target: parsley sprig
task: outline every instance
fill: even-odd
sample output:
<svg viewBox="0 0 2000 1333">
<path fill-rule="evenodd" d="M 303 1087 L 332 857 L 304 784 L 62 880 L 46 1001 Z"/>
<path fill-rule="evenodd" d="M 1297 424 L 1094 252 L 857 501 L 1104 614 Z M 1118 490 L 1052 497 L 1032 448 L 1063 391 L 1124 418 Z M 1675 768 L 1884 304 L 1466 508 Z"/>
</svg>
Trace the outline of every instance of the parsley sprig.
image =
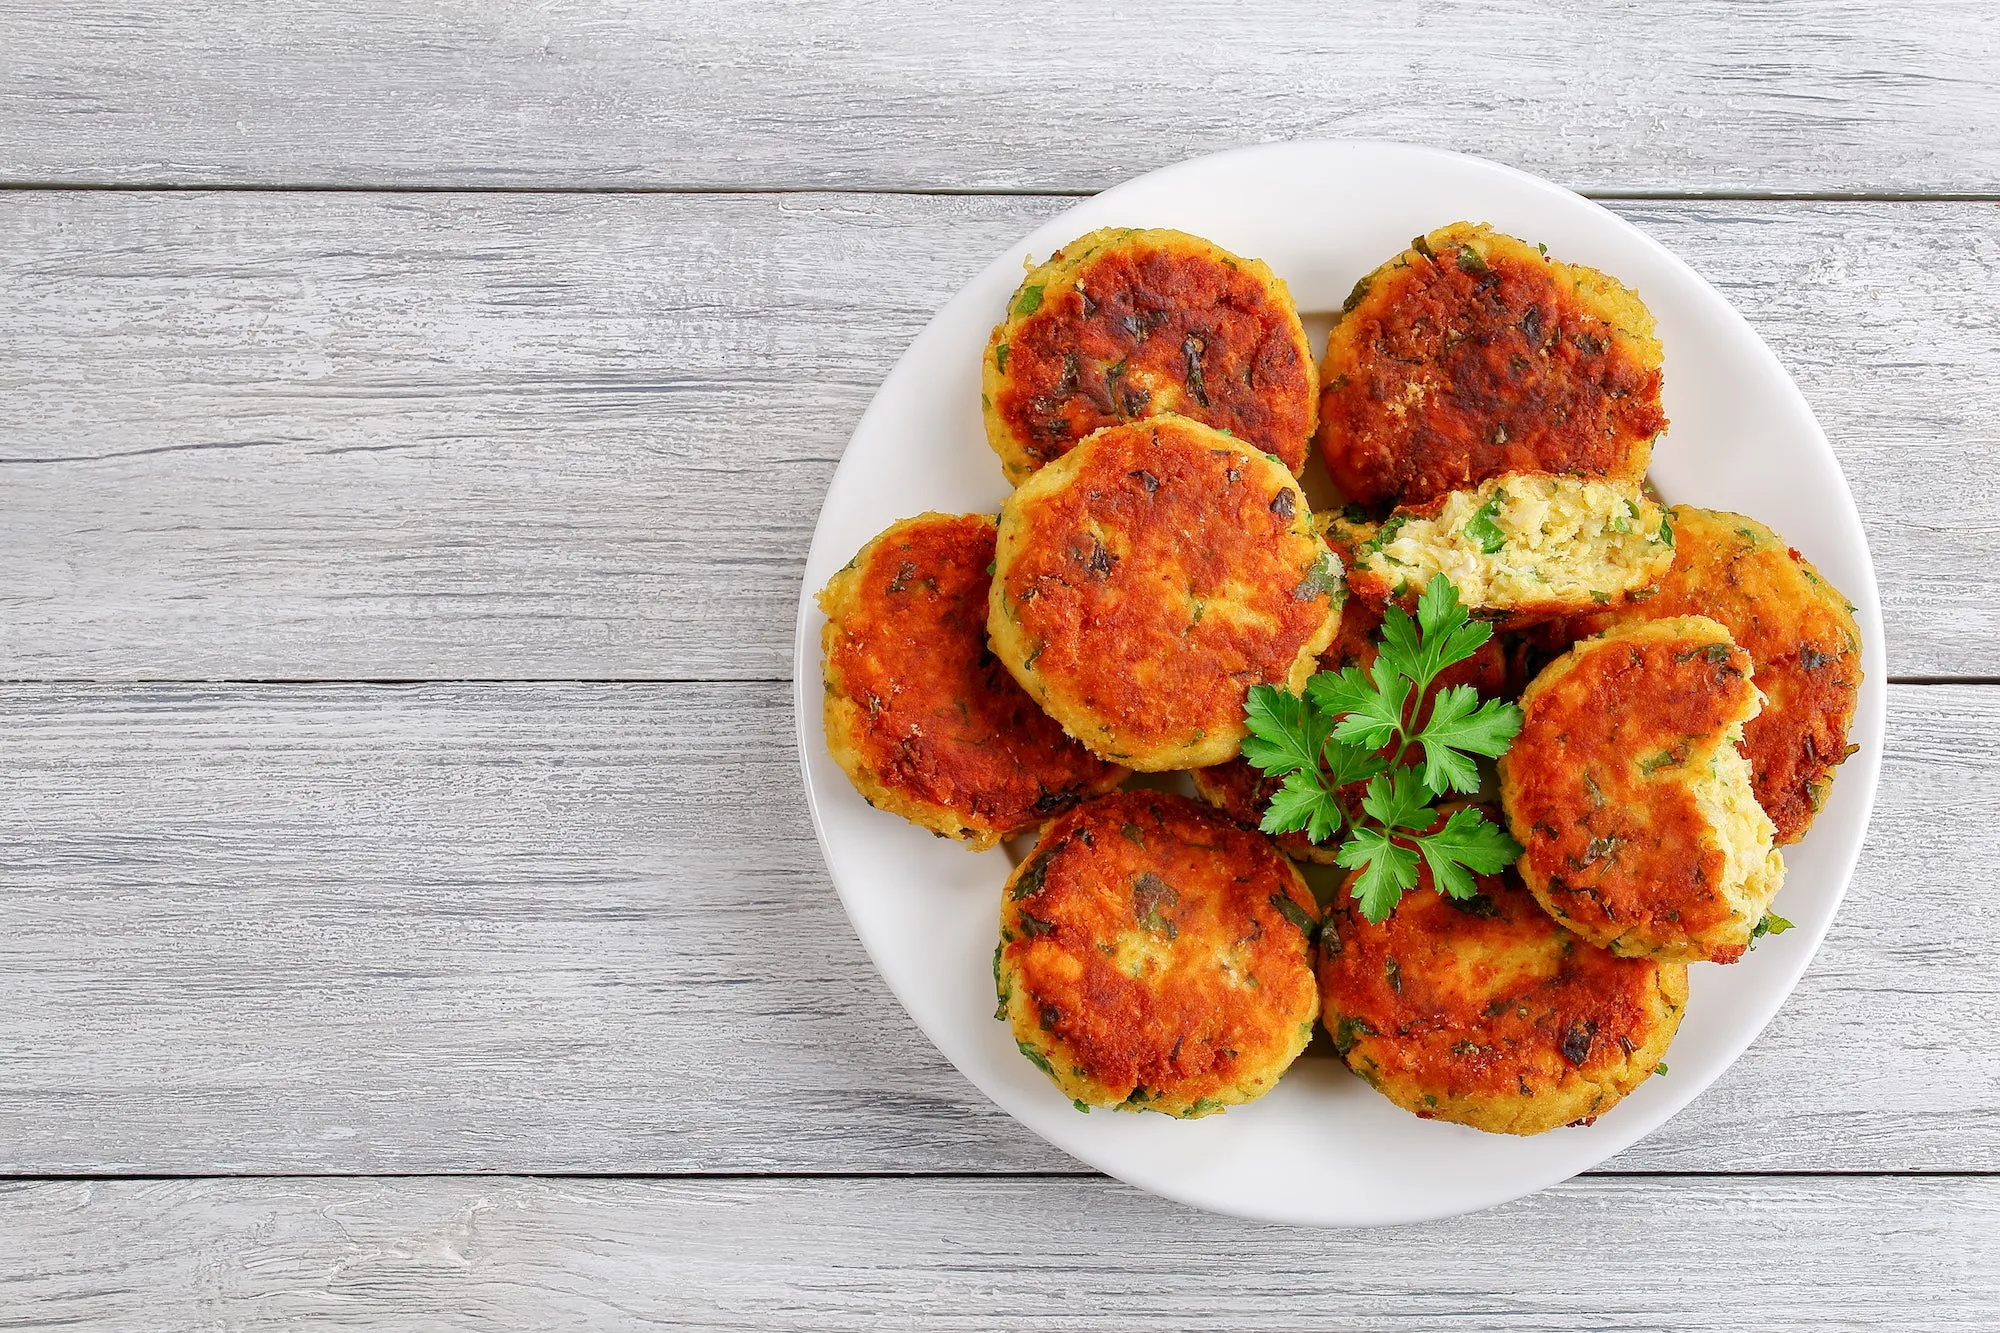
<svg viewBox="0 0 2000 1333">
<path fill-rule="evenodd" d="M 1450 793 L 1475 794 L 1481 786 L 1475 756 L 1498 757 L 1509 748 L 1523 721 L 1519 707 L 1504 701 L 1482 701 L 1467 684 L 1441 688 L 1425 712 L 1425 696 L 1445 669 L 1472 656 L 1491 636 L 1491 625 L 1471 619 L 1449 580 L 1439 574 L 1420 595 L 1415 620 L 1398 606 L 1387 609 L 1373 668 L 1318 673 L 1308 681 L 1303 697 L 1268 686 L 1253 687 L 1247 701 L 1246 761 L 1281 782 L 1259 827 L 1270 834 L 1300 831 L 1317 844 L 1347 830 L 1335 854 L 1339 865 L 1362 872 L 1352 888 L 1364 916 L 1376 923 L 1387 918 L 1403 894 L 1416 886 L 1419 863 L 1429 868 L 1435 890 L 1461 900 L 1475 895 L 1474 874 L 1495 874 L 1523 854 L 1520 845 L 1475 807 L 1460 807 L 1440 823 L 1432 804 Z M 1357 802 L 1350 793 L 1357 784 L 1366 784 Z"/>
</svg>

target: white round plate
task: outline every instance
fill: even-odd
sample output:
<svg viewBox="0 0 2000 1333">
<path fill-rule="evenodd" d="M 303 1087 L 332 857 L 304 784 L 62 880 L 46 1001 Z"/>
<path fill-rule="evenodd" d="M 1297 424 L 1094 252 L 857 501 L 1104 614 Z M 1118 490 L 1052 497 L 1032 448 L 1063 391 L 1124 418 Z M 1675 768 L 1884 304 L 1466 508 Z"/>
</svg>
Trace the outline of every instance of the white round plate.
<svg viewBox="0 0 2000 1333">
<path fill-rule="evenodd" d="M 1801 395 L 1769 349 L 1714 288 L 1638 229 L 1576 194 L 1510 168 L 1443 152 L 1382 143 L 1333 141 L 1270 145 L 1204 157 L 1152 173 L 1078 204 L 998 256 L 937 314 L 894 368 L 859 424 L 829 488 L 805 571 L 796 650 L 796 708 L 808 800 L 831 875 L 861 941 L 894 992 L 936 1047 L 987 1096 L 1052 1144 L 1125 1182 L 1200 1207 L 1267 1221 L 1329 1225 L 1389 1224 L 1448 1216 L 1508 1201 L 1597 1165 L 1655 1129 L 1709 1086 L 1756 1038 L 1808 965 L 1837 908 L 1860 850 L 1878 778 L 1885 711 L 1883 640 L 1876 584 L 1857 511 L 1831 448 Z M 1023 269 L 1080 234 L 1107 225 L 1176 227 L 1271 264 L 1309 316 L 1336 311 L 1357 279 L 1428 230 L 1460 219 L 1485 222 L 1633 285 L 1656 314 L 1665 352 L 1665 408 L 1673 424 L 1655 448 L 1652 476 L 1668 500 L 1747 513 L 1780 532 L 1855 602 L 1867 674 L 1851 736 L 1860 751 L 1841 768 L 1829 801 L 1807 838 L 1784 852 L 1789 874 L 1776 906 L 1797 928 L 1763 940 L 1737 965 L 1692 967 L 1690 1002 L 1664 1077 L 1653 1078 L 1595 1124 L 1519 1140 L 1414 1117 L 1380 1097 L 1331 1058 L 1308 1054 L 1262 1101 L 1194 1122 L 1104 1110 L 1082 1115 L 1016 1048 L 1007 1025 L 995 1020 L 991 962 L 1007 853 L 974 854 L 865 805 L 828 754 L 822 733 L 819 588 L 862 544 L 893 521 L 927 510 L 995 512 L 1008 490 L 983 434 L 979 404 L 980 354 Z"/>
</svg>

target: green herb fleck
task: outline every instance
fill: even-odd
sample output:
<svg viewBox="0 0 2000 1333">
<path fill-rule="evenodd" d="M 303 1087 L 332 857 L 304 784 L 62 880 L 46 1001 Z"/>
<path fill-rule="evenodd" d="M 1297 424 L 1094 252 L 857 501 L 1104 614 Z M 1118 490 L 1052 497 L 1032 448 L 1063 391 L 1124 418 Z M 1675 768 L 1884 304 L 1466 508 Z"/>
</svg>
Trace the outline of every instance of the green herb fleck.
<svg viewBox="0 0 2000 1333">
<path fill-rule="evenodd" d="M 1768 935 L 1777 935 L 1794 928 L 1794 923 L 1774 913 L 1767 912 L 1752 929 L 1751 936 L 1752 941 Z"/>
<path fill-rule="evenodd" d="M 1013 308 L 1016 315 L 1033 315 L 1042 305 L 1044 288 L 1039 285 L 1024 286 L 1017 295 Z"/>
<path fill-rule="evenodd" d="M 1004 342 L 997 345 L 995 353 L 996 368 L 1002 375 L 1006 372 L 1010 349 L 1010 345 Z"/>
<path fill-rule="evenodd" d="M 1046 1056 L 1025 1042 L 1017 1039 L 1017 1047 L 1023 1055 L 1050 1077 L 1055 1078 L 1053 1070 Z"/>
<path fill-rule="evenodd" d="M 1164 935 L 1169 940 L 1176 938 L 1177 930 L 1174 922 L 1163 915 L 1160 909 L 1177 905 L 1179 901 L 1178 892 L 1160 876 L 1147 870 L 1136 877 L 1133 886 L 1135 915 L 1140 925 L 1151 933 Z"/>
<path fill-rule="evenodd" d="M 1283 893 L 1271 895 L 1269 901 L 1288 921 L 1296 927 L 1310 940 L 1316 925 L 1311 916 L 1288 895 Z"/>
<path fill-rule="evenodd" d="M 1508 498 L 1504 490 L 1498 490 L 1487 502 L 1478 509 L 1464 527 L 1463 532 L 1470 539 L 1479 545 L 1482 552 L 1489 555 L 1499 552 L 1506 544 L 1506 535 L 1494 520 Z"/>
</svg>

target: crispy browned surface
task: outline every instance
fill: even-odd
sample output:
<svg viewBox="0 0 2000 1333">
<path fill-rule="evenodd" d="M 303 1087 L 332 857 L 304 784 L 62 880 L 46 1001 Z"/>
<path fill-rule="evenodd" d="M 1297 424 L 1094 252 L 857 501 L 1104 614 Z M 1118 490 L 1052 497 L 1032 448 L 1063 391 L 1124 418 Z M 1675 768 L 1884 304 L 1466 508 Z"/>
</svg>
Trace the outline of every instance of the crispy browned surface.
<svg viewBox="0 0 2000 1333">
<path fill-rule="evenodd" d="M 1423 1117 L 1447 1119 L 1493 1132 L 1531 1134 L 1604 1113 L 1650 1074 L 1677 1026 L 1686 995 L 1685 965 L 1616 957 L 1560 928 L 1510 876 L 1480 877 L 1480 896 L 1460 903 L 1435 894 L 1426 876 L 1383 924 L 1369 923 L 1345 891 L 1329 912 L 1321 938 L 1320 980 L 1324 1023 L 1349 1066 L 1397 1104 Z"/>
<path fill-rule="evenodd" d="M 1221 761 L 1234 753 L 1244 732 L 1244 699 L 1260 682 L 1296 689 L 1333 632 L 1335 621 L 1326 550 L 1313 534 L 1303 498 L 1283 467 L 1194 422 L 1168 417 L 1105 430 L 1024 484 L 1003 508 L 999 560 L 989 627 L 995 651 L 1068 730 L 1105 757 L 1146 769 L 1183 768 Z"/>
<path fill-rule="evenodd" d="M 1844 597 L 1768 527 L 1740 515 L 1679 506 L 1672 510 L 1676 540 L 1675 562 L 1652 596 L 1615 613 L 1576 617 L 1564 623 L 1563 633 L 1578 639 L 1622 623 L 1699 614 L 1722 623 L 1755 663 L 1755 683 L 1767 697 L 1762 713 L 1745 725 L 1743 751 L 1751 766 L 1757 800 L 1776 825 L 1779 844 L 1795 843 L 1808 829 L 1843 758 L 1861 681 L 1859 631 Z"/>
<path fill-rule="evenodd" d="M 930 515 L 897 523 L 866 547 L 823 593 L 827 731 L 831 752 L 866 798 L 941 833 L 981 847 L 1037 826 L 1081 799 L 1117 785 L 1125 771 L 1097 759 L 1046 716 L 987 649 L 984 630 L 996 524 L 986 515 Z"/>
<path fill-rule="evenodd" d="M 1620 635 L 1582 643 L 1536 678 L 1522 697 L 1523 728 L 1500 763 L 1503 800 L 1514 837 L 1527 849 L 1519 866 L 1524 880 L 1553 915 L 1585 937 L 1608 945 L 1627 936 L 1648 941 L 1683 940 L 1696 949 L 1729 932 L 1736 913 L 1720 888 L 1726 863 L 1688 786 L 1728 728 L 1756 707 L 1750 657 L 1711 624 L 1709 633 L 1679 632 L 1679 621 L 1636 627 Z M 1731 962 L 1743 952 L 1741 943 L 1707 948 L 1710 961 Z"/>
<path fill-rule="evenodd" d="M 1035 854 L 1016 870 L 1003 897 L 1001 951 L 996 970 L 1018 1041 L 1041 1054 L 1067 1095 L 1091 1103 L 1195 1115 L 1262 1094 L 1305 1045 L 1317 1006 L 1309 925 L 1319 912 L 1297 871 L 1262 837 L 1183 797 L 1137 789 L 1090 801 L 1052 822 Z"/>
<path fill-rule="evenodd" d="M 1171 410 L 1226 429 L 1256 449 L 1277 454 L 1295 474 L 1304 464 L 1315 420 L 1317 375 L 1295 308 L 1267 268 L 1236 259 L 1210 244 L 1169 231 L 1139 231 L 1101 244 L 1083 260 L 1074 284 L 1050 288 L 1036 312 L 1011 318 L 995 336 L 1009 348 L 992 408 L 1031 468 L 1063 454 L 1085 435 L 1109 425 Z"/>
<path fill-rule="evenodd" d="M 1664 428 L 1657 345 L 1626 336 L 1565 278 L 1565 270 L 1515 240 L 1461 224 L 1428 237 L 1433 259 L 1413 248 L 1370 275 L 1332 331 L 1324 367 L 1317 443 L 1335 482 L 1349 499 L 1371 506 L 1415 504 L 1507 472 L 1573 472 L 1638 480 L 1646 470 L 1652 438 Z M 1485 258 L 1472 257 L 1463 240 L 1474 235 L 1492 238 Z"/>
</svg>

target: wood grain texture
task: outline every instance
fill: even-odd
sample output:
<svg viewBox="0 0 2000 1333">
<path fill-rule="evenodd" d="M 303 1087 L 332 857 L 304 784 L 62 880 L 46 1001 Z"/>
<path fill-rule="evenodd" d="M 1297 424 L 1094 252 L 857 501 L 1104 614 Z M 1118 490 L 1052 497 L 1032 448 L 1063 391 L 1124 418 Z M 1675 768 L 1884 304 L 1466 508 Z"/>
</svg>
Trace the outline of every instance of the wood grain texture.
<svg viewBox="0 0 2000 1333">
<path fill-rule="evenodd" d="M 39 1173 L 939 1171 L 1076 1168 L 988 1103 L 937 1056 L 874 974 L 828 886 L 799 792 L 787 690 L 771 684 L 402 686 L 8 686 L 0 691 L 0 1089 L 0 1172 Z M 1869 845 L 1833 934 L 1778 1019 L 1736 1067 L 1686 1112 L 1612 1164 L 1623 1170 L 2000 1170 L 2000 994 L 1991 963 L 2000 946 L 1990 887 L 2000 872 L 2000 689 L 1932 686 L 1892 689 L 1890 745 Z"/>
<path fill-rule="evenodd" d="M 315 0 L 252 7 L 8 1 L 0 7 L 0 180 L 51 183 L 733 188 L 805 187 L 1092 191 L 1164 163 L 1242 143 L 1336 135 L 1406 140 L 1482 153 L 1590 191 L 1971 191 L 2000 190 L 2000 18 L 1986 0 L 1929 0 L 1920 13 L 1880 0 L 1776 0 L 1762 4 L 1491 0 L 1325 7 L 1295 0 L 1226 5 L 1166 0 L 1140 12 L 1067 0 L 1026 0 L 971 20 L 956 6 L 897 0 L 811 7 L 728 0 L 610 6 Z"/>
<path fill-rule="evenodd" d="M 826 480 L 875 386 L 932 312 L 982 264 L 1066 201 L 897 196 L 573 196 L 177 195 L 0 192 L 0 527 L 11 563 L 0 593 L 0 678 L 785 678 L 798 579 Z M 1825 423 L 1859 500 L 1882 584 L 1892 670 L 1910 676 L 2000 676 L 2000 426 L 1986 405 L 1999 397 L 2000 210 L 1989 204 L 1620 203 L 1617 207 L 1723 288 L 1774 346 Z"/>
<path fill-rule="evenodd" d="M 780 1330 L 1171 1328 L 1365 1330 L 1402 1320 L 1424 1328 L 1499 1330 L 1989 1329 L 2000 1292 L 2000 1180 L 1601 1178 L 1583 1178 L 1488 1213 L 1387 1232 L 1331 1232 L 1258 1225 L 1194 1212 L 1102 1179 L 1019 1181 L 798 1180 L 637 1182 L 462 1179 L 118 1182 L 0 1185 L 0 1326 L 184 1327 L 491 1330 L 659 1327 L 775 1333 Z"/>
</svg>

